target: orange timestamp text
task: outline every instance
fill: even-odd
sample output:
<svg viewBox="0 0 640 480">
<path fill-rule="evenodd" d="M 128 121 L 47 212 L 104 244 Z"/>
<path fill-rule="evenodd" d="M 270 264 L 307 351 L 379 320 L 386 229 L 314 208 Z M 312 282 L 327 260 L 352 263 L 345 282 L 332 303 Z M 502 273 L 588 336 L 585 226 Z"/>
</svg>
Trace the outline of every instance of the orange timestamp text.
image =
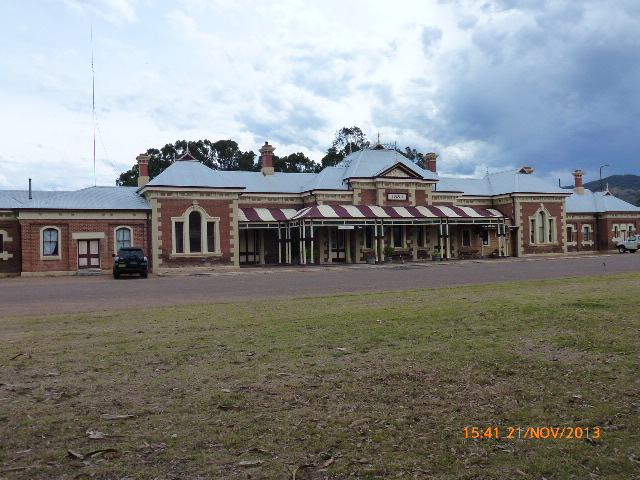
<svg viewBox="0 0 640 480">
<path fill-rule="evenodd" d="M 531 439 L 546 439 L 550 438 L 567 439 L 598 439 L 601 435 L 601 427 L 533 427 L 530 426 L 526 427 L 490 427 L 486 428 L 478 427 L 464 427 L 465 438 L 479 439 L 484 438 Z"/>
</svg>

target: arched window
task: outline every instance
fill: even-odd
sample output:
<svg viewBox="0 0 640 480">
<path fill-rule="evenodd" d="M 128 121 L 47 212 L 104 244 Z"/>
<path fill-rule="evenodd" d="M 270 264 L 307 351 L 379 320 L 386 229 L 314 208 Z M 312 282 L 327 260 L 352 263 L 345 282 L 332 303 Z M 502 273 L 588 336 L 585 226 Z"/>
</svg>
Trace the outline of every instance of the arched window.
<svg viewBox="0 0 640 480">
<path fill-rule="evenodd" d="M 172 251 L 172 255 L 194 256 L 198 256 L 202 254 L 211 254 L 220 255 L 219 229 L 220 217 L 210 217 L 205 210 L 198 206 L 194 205 L 186 210 L 184 214 L 178 217 L 172 217 L 173 232 L 172 239 L 173 246 Z"/>
<path fill-rule="evenodd" d="M 550 215 L 548 210 L 541 204 L 537 212 L 530 217 L 529 216 L 530 236 L 531 244 L 539 245 L 546 244 L 553 244 L 557 243 L 557 218 Z"/>
<path fill-rule="evenodd" d="M 537 218 L 538 238 L 537 239 L 538 243 L 545 243 L 545 235 L 546 217 L 545 213 L 542 211 L 540 211 L 537 216 Z"/>
<path fill-rule="evenodd" d="M 116 250 L 123 248 L 132 247 L 131 240 L 132 236 L 130 228 L 125 227 L 121 227 L 116 230 Z"/>
<path fill-rule="evenodd" d="M 198 252 L 202 252 L 202 221 L 201 214 L 195 210 L 190 213 L 188 218 L 189 226 L 189 240 L 190 252 L 194 253 Z"/>
<path fill-rule="evenodd" d="M 54 228 L 44 228 L 42 236 L 42 250 L 43 256 L 48 257 L 58 257 L 60 252 L 59 243 L 59 233 L 58 229 Z"/>
</svg>

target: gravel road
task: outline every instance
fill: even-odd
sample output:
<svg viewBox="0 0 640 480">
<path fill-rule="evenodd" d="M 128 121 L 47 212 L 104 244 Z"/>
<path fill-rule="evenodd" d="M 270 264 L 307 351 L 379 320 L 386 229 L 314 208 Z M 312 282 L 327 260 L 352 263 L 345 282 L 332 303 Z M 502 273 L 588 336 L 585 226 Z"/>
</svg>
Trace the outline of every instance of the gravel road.
<svg viewBox="0 0 640 480">
<path fill-rule="evenodd" d="M 640 254 L 627 254 L 526 259 L 472 260 L 398 264 L 378 266 L 359 265 L 337 266 L 251 268 L 201 275 L 176 275 L 164 276 L 150 275 L 148 279 L 125 277 L 115 281 L 111 276 L 81 277 L 30 277 L 0 278 L 0 318 L 13 316 L 59 314 L 181 305 L 207 304 L 226 302 L 328 296 L 333 295 L 401 291 L 558 278 L 565 278 L 640 272 Z"/>
</svg>

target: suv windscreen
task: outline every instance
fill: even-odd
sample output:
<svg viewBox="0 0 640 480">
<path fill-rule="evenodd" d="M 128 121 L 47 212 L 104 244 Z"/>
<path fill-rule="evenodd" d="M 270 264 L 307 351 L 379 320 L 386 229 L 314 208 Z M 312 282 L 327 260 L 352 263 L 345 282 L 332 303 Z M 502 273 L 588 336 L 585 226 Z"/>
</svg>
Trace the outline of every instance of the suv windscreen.
<svg viewBox="0 0 640 480">
<path fill-rule="evenodd" d="M 135 249 L 129 250 L 121 249 L 119 253 L 120 257 L 126 258 L 137 257 L 143 257 L 145 252 L 141 249 Z"/>
</svg>

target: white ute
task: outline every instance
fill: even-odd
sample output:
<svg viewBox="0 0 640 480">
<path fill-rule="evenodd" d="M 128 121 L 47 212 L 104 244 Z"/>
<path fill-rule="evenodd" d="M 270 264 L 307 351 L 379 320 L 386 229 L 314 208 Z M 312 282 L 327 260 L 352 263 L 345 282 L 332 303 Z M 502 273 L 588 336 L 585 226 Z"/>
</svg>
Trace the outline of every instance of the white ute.
<svg viewBox="0 0 640 480">
<path fill-rule="evenodd" d="M 640 235 L 634 235 L 629 237 L 626 241 L 619 242 L 615 245 L 620 253 L 624 253 L 628 251 L 632 253 L 636 252 L 638 249 L 638 243 L 640 240 Z"/>
</svg>

